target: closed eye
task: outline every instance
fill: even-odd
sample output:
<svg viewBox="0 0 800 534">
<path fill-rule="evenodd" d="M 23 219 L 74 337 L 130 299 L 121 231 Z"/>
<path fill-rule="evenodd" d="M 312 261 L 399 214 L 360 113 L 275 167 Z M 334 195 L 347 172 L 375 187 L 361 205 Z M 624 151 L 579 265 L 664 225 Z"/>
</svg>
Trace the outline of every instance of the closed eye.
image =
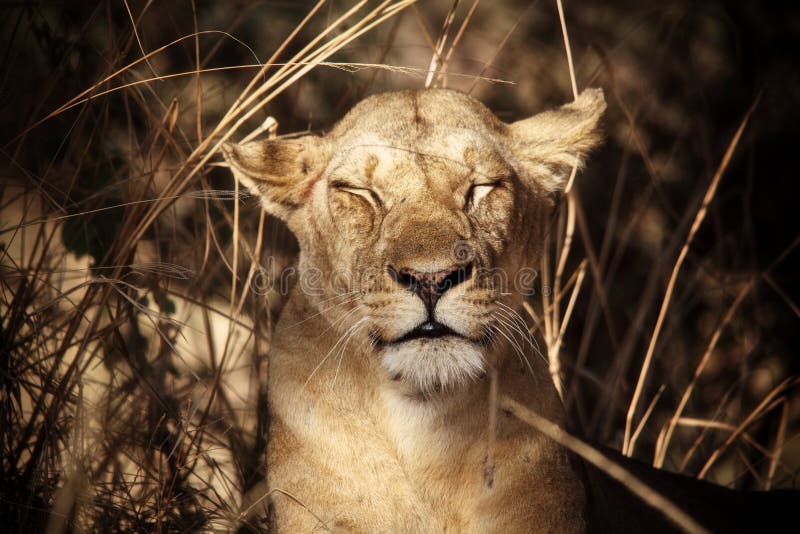
<svg viewBox="0 0 800 534">
<path fill-rule="evenodd" d="M 371 200 L 378 208 L 383 206 L 382 200 L 376 192 L 368 188 L 362 186 L 350 184 L 346 182 L 338 180 L 332 181 L 330 186 L 334 189 L 348 193 L 365 199 L 369 201 Z"/>
<path fill-rule="evenodd" d="M 495 188 L 501 185 L 501 180 L 495 180 L 497 181 L 482 183 L 475 183 L 470 186 L 466 194 L 465 203 L 465 210 L 475 206 Z"/>
</svg>

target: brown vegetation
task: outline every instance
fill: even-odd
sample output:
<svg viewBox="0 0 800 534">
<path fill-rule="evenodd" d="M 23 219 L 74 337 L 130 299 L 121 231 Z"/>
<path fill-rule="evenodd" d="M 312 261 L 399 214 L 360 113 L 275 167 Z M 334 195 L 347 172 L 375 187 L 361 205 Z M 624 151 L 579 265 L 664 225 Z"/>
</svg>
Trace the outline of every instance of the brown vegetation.
<svg viewBox="0 0 800 534">
<path fill-rule="evenodd" d="M 793 141 L 798 120 L 797 13 L 752 2 L 663 2 L 649 8 L 631 0 L 566 2 L 562 26 L 557 2 L 418 2 L 402 0 L 350 2 L 123 2 L 24 3 L 3 5 L 0 56 L 0 178 L 0 445 L 0 517 L 10 531 L 83 530 L 180 531 L 240 524 L 259 531 L 265 518 L 250 517 L 248 509 L 262 497 L 266 361 L 272 318 L 280 309 L 281 292 L 253 289 L 291 263 L 296 246 L 283 225 L 268 217 L 219 164 L 219 147 L 225 141 L 327 128 L 361 97 L 381 90 L 440 85 L 471 92 L 508 121 L 570 99 L 576 87 L 603 86 L 609 103 L 606 145 L 572 181 L 553 225 L 537 291 L 526 307 L 531 330 L 539 340 L 576 429 L 591 438 L 658 466 L 741 489 L 792 487 L 800 463 L 798 373 L 798 227 L 793 195 Z M 575 67 L 565 54 L 565 28 Z"/>
</svg>

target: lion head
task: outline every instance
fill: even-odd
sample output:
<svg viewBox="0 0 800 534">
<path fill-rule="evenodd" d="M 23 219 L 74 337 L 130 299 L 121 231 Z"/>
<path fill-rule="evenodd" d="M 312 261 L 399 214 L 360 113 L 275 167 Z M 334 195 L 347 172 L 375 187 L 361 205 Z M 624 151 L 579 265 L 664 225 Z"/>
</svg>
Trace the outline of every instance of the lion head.
<svg viewBox="0 0 800 534">
<path fill-rule="evenodd" d="M 223 147 L 224 155 L 236 177 L 260 198 L 265 210 L 285 221 L 300 243 L 298 266 L 301 290 L 333 328 L 365 338 L 384 373 L 419 392 L 458 388 L 484 373 L 493 362 L 495 341 L 502 342 L 512 309 L 522 300 L 518 275 L 537 259 L 543 217 L 553 193 L 562 189 L 573 167 L 599 142 L 598 121 L 606 105 L 601 90 L 586 90 L 572 103 L 511 124 L 504 123 L 472 97 L 452 90 L 435 89 L 378 94 L 358 103 L 327 135 L 257 141 Z"/>
</svg>

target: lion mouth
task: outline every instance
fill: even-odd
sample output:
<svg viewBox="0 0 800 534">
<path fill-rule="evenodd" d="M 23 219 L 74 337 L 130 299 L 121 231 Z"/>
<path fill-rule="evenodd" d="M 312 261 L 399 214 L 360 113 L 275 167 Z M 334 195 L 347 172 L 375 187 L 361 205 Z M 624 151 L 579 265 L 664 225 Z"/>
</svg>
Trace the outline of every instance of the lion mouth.
<svg viewBox="0 0 800 534">
<path fill-rule="evenodd" d="M 446 326 L 434 320 L 427 320 L 412 330 L 408 332 L 399 338 L 390 342 L 392 344 L 396 344 L 418 339 L 432 339 L 447 336 L 465 337 Z"/>
</svg>

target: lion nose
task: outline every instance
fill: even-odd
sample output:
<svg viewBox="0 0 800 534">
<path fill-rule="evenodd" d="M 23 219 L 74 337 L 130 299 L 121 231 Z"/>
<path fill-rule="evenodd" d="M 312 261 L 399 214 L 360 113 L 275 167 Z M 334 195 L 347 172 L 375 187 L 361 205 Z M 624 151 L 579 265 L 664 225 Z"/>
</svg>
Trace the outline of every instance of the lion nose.
<svg viewBox="0 0 800 534">
<path fill-rule="evenodd" d="M 451 265 L 446 269 L 438 271 L 421 271 L 411 268 L 405 267 L 398 270 L 391 266 L 387 266 L 390 276 L 398 283 L 414 292 L 421 298 L 430 315 L 440 297 L 451 288 L 465 281 L 470 277 L 472 270 L 472 263 L 463 266 Z"/>
</svg>

